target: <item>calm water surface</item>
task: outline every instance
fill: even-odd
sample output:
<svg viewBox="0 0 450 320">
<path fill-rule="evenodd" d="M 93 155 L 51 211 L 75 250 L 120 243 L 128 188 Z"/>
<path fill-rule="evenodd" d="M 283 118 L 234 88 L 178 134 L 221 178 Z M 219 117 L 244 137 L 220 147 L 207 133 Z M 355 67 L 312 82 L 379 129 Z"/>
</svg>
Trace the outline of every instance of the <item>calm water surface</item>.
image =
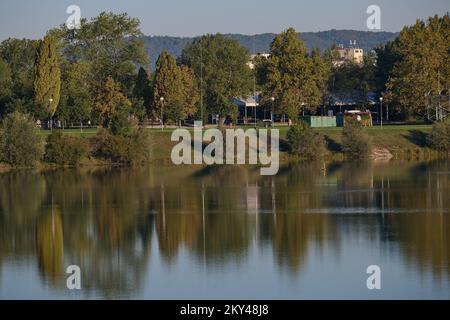
<svg viewBox="0 0 450 320">
<path fill-rule="evenodd" d="M 351 164 L 314 164 L 285 166 L 276 177 L 261 177 L 257 169 L 237 167 L 186 168 L 152 167 L 141 169 L 77 169 L 42 172 L 24 171 L 0 174 L 0 299 L 94 298 L 197 299 L 363 299 L 450 298 L 450 162 L 427 163 Z M 79 265 L 82 273 L 82 291 L 71 291 L 66 288 L 66 268 L 70 265 Z M 382 289 L 370 291 L 366 286 L 366 267 L 379 264 L 382 272 Z"/>
</svg>

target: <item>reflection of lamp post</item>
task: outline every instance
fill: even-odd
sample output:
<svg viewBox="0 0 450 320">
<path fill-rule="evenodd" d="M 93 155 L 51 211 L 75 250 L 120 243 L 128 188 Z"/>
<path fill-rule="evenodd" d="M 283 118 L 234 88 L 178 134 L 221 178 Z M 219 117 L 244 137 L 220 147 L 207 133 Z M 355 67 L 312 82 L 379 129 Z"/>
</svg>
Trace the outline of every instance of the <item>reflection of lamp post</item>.
<svg viewBox="0 0 450 320">
<path fill-rule="evenodd" d="M 429 120 L 433 117 L 430 115 L 430 111 L 432 107 L 432 101 L 430 100 L 430 96 L 432 92 L 432 90 L 431 90 L 426 93 L 425 94 L 426 103 L 427 113 L 428 120 Z M 437 119 L 437 110 L 436 112 L 436 121 Z"/>
<path fill-rule="evenodd" d="M 271 113 L 271 122 L 273 128 L 274 125 L 274 107 L 275 97 L 271 97 L 272 106 Z"/>
<path fill-rule="evenodd" d="M 161 130 L 163 130 L 164 126 L 163 118 L 164 104 L 164 97 L 160 97 L 161 107 Z"/>
<path fill-rule="evenodd" d="M 382 111 L 382 107 L 383 97 L 381 97 L 379 98 L 380 104 L 380 125 L 382 129 L 383 126 Z"/>
</svg>

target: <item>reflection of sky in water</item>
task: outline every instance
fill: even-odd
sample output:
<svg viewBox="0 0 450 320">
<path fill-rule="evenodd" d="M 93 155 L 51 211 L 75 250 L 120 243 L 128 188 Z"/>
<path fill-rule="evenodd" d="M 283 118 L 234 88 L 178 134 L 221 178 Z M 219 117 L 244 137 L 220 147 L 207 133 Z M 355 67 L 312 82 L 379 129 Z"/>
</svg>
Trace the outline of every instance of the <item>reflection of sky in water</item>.
<svg viewBox="0 0 450 320">
<path fill-rule="evenodd" d="M 449 171 L 450 162 L 425 165 L 393 164 L 375 168 L 369 165 L 357 167 L 351 165 L 331 166 L 326 173 L 315 169 L 314 165 L 284 168 L 281 175 L 274 178 L 260 177 L 251 170 L 239 169 L 211 170 L 193 174 L 194 170 L 153 168 L 139 172 L 132 170 L 81 173 L 74 170 L 51 174 L 20 175 L 0 174 L 0 298 L 27 298 L 36 299 L 59 298 L 240 299 L 357 299 L 450 298 L 450 238 L 447 232 L 450 222 L 449 175 L 440 174 Z M 65 274 L 53 274 L 60 264 L 65 267 L 71 264 L 79 264 L 83 273 L 83 290 L 75 293 L 65 289 Z M 382 291 L 369 291 L 366 287 L 366 267 L 374 263 L 382 268 Z M 63 234 L 64 249 L 60 256 L 58 242 L 49 248 L 48 237 L 52 233 Z"/>
</svg>

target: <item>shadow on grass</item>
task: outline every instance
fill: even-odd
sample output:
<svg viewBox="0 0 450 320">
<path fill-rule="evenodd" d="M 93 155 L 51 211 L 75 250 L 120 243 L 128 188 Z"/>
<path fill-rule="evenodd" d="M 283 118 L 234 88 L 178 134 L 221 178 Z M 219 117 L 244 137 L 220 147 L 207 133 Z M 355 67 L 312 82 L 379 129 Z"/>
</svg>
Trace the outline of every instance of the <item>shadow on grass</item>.
<svg viewBox="0 0 450 320">
<path fill-rule="evenodd" d="M 419 130 L 410 130 L 409 129 L 408 134 L 403 135 L 405 138 L 414 144 L 419 147 L 426 147 L 427 145 L 427 133 L 424 132 Z"/>
<path fill-rule="evenodd" d="M 327 145 L 328 150 L 334 152 L 341 152 L 341 145 L 338 143 L 333 139 L 327 136 L 325 136 L 325 140 Z"/>
<path fill-rule="evenodd" d="M 287 140 L 285 139 L 280 139 L 279 142 L 279 151 L 281 152 L 285 152 L 289 153 L 290 151 L 290 146 Z"/>
</svg>

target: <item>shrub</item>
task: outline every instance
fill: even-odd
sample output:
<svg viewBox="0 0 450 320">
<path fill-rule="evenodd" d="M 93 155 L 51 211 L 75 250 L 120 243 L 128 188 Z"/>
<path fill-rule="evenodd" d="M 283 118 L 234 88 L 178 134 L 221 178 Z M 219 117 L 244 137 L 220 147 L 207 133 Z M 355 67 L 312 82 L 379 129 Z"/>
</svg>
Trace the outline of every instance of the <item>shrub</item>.
<svg viewBox="0 0 450 320">
<path fill-rule="evenodd" d="M 447 121 L 439 122 L 435 123 L 431 131 L 427 137 L 427 145 L 431 148 L 438 151 L 443 152 L 450 152 L 450 122 L 448 119 Z"/>
<path fill-rule="evenodd" d="M 36 130 L 33 120 L 29 117 L 15 111 L 14 113 L 7 115 L 0 125 L 0 161 L 8 164 L 14 167 L 27 166 L 33 166 L 41 159 L 43 152 L 43 146 L 42 141 Z"/>
<path fill-rule="evenodd" d="M 142 128 L 135 129 L 126 134 L 115 135 L 105 129 L 101 129 L 96 136 L 92 138 L 91 143 L 94 156 L 117 164 L 128 165 L 141 165 L 149 160 L 150 141 L 149 139 L 148 132 Z"/>
<path fill-rule="evenodd" d="M 109 131 L 114 135 L 122 135 L 124 136 L 129 134 L 136 130 L 138 126 L 138 120 L 134 117 L 130 117 L 126 110 L 122 110 L 116 112 L 112 115 L 109 127 Z"/>
<path fill-rule="evenodd" d="M 372 143 L 370 138 L 364 129 L 361 123 L 354 119 L 352 119 L 347 121 L 346 125 L 343 130 L 342 135 L 342 150 L 346 157 L 353 159 L 360 159 L 369 157 L 372 150 Z"/>
<path fill-rule="evenodd" d="M 88 153 L 88 146 L 87 141 L 83 138 L 73 136 L 63 135 L 62 131 L 55 130 L 47 137 L 46 142 L 44 160 L 48 162 L 63 165 L 77 165 L 83 157 L 85 157 Z"/>
<path fill-rule="evenodd" d="M 366 112 L 361 112 L 358 114 L 345 114 L 344 117 L 344 124 L 346 127 L 348 122 L 349 122 L 351 126 L 352 122 L 357 121 L 364 127 L 368 127 L 372 126 L 372 117 L 370 113 Z"/>
<path fill-rule="evenodd" d="M 324 154 L 326 149 L 324 137 L 320 134 L 316 132 L 306 124 L 303 122 L 298 123 L 290 128 L 287 134 L 287 138 L 290 148 L 291 153 L 302 157 L 309 160 L 313 160 L 320 159 Z"/>
</svg>

